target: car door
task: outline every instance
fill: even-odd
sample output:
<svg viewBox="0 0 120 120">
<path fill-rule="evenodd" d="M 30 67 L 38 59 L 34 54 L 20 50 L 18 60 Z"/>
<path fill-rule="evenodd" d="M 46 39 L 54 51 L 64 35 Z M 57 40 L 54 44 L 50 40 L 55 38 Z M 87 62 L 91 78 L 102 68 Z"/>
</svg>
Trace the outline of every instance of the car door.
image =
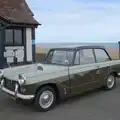
<svg viewBox="0 0 120 120">
<path fill-rule="evenodd" d="M 111 59 L 107 53 L 104 49 L 94 49 L 96 60 L 97 64 L 96 62 L 96 67 L 97 65 L 99 69 L 97 70 L 96 75 L 96 79 L 99 81 L 100 85 L 103 85 L 105 80 L 108 75 L 108 73 L 110 69 L 109 61 L 111 61 Z"/>
<path fill-rule="evenodd" d="M 78 51 L 77 50 L 75 59 L 74 64 L 75 65 L 69 68 L 70 82 L 71 93 L 72 95 L 79 94 L 83 92 L 93 88 L 95 87 L 97 82 L 96 81 L 95 79 L 96 75 L 96 71 L 98 68 L 95 63 L 95 57 L 93 51 L 93 49 L 82 49 Z"/>
</svg>

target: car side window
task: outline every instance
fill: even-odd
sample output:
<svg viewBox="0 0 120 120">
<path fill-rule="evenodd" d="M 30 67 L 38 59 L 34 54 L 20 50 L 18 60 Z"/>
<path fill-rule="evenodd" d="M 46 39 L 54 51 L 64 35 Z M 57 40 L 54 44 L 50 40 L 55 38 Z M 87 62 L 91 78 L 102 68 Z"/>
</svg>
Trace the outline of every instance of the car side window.
<svg viewBox="0 0 120 120">
<path fill-rule="evenodd" d="M 95 51 L 96 58 L 97 62 L 101 62 L 110 61 L 110 59 L 106 52 L 104 51 L 106 50 L 100 49 L 94 49 Z"/>
<path fill-rule="evenodd" d="M 80 65 L 89 64 L 95 63 L 95 58 L 93 53 L 93 49 L 84 49 L 80 50 Z"/>
<path fill-rule="evenodd" d="M 76 54 L 75 58 L 74 65 L 80 65 L 80 51 L 77 51 Z"/>
</svg>

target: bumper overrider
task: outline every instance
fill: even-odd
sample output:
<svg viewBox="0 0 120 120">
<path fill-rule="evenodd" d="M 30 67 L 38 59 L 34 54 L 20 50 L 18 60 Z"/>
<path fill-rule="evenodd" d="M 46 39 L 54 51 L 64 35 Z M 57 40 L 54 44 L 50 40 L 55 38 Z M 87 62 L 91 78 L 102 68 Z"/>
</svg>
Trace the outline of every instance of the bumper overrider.
<svg viewBox="0 0 120 120">
<path fill-rule="evenodd" d="M 5 87 L 5 82 L 4 78 L 2 79 L 1 80 L 0 87 L 2 91 L 12 96 L 16 99 L 30 100 L 34 99 L 35 95 L 26 95 L 19 93 L 19 90 L 20 84 L 16 83 L 15 86 L 15 87 L 14 91 L 12 91 Z"/>
<path fill-rule="evenodd" d="M 120 78 L 120 73 L 118 73 L 118 77 Z"/>
</svg>

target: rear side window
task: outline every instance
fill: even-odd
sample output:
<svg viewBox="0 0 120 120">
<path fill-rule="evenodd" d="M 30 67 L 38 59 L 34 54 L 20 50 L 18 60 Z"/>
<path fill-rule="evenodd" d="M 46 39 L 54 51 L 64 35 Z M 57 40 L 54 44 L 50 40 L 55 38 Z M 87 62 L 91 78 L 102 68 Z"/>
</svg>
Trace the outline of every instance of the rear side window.
<svg viewBox="0 0 120 120">
<path fill-rule="evenodd" d="M 74 64 L 76 65 L 80 65 L 78 64 L 82 65 L 95 63 L 95 58 L 93 53 L 93 49 L 83 49 L 78 51 L 77 50 L 75 59 Z"/>
<path fill-rule="evenodd" d="M 95 53 L 97 62 L 101 62 L 110 61 L 110 59 L 106 52 L 104 51 L 106 50 L 100 49 L 95 49 Z"/>
<path fill-rule="evenodd" d="M 80 64 L 82 65 L 86 64 L 90 64 L 95 63 L 95 58 L 93 53 L 93 49 L 82 49 L 84 50 L 80 50 Z"/>
</svg>

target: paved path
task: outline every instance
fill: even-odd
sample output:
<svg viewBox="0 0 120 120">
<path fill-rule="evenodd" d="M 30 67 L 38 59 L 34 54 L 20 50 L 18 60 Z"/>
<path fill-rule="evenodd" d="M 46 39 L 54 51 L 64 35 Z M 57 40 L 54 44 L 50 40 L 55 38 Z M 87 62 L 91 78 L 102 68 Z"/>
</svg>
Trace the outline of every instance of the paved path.
<svg viewBox="0 0 120 120">
<path fill-rule="evenodd" d="M 22 119 L 20 120 L 120 120 L 120 81 L 118 81 L 117 84 L 116 88 L 111 91 L 104 91 L 99 89 L 89 93 L 89 94 L 87 93 L 81 96 L 75 97 L 63 102 L 60 104 L 56 106 L 56 108 L 48 112 L 44 113 L 38 112 L 34 110 L 31 106 L 23 106 L 22 104 L 18 103 L 17 104 L 5 94 L 0 92 L 0 120 L 14 120 L 14 119 L 18 120 Z"/>
</svg>

